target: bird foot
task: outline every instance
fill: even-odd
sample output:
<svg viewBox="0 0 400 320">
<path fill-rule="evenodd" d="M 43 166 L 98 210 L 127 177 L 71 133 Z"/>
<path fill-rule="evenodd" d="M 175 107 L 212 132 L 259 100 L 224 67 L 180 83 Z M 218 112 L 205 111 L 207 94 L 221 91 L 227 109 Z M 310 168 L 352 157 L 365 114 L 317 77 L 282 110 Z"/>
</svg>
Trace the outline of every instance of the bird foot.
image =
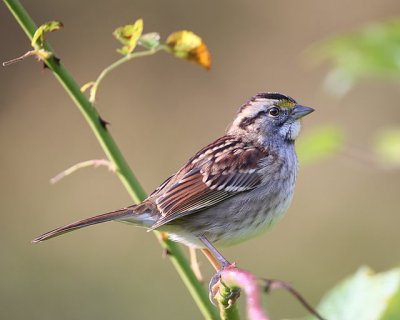
<svg viewBox="0 0 400 320">
<path fill-rule="evenodd" d="M 222 265 L 222 268 L 215 273 L 211 279 L 209 283 L 209 298 L 211 302 L 215 305 L 215 298 L 217 295 L 219 291 L 220 287 L 220 285 L 224 285 L 221 281 L 221 275 L 224 270 L 237 268 L 236 267 L 236 263 L 234 263 L 230 264 Z M 240 290 L 238 289 L 236 290 L 231 290 L 228 297 L 227 296 L 227 301 L 229 301 L 227 308 L 229 308 L 237 299 L 240 295 Z"/>
</svg>

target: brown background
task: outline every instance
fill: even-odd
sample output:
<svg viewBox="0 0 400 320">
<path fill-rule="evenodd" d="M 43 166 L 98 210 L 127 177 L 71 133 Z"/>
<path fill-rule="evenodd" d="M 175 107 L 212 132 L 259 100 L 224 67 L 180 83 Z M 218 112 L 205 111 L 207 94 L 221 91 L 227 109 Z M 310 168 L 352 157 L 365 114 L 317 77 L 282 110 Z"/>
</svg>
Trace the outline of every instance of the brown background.
<svg viewBox="0 0 400 320">
<path fill-rule="evenodd" d="M 239 106 L 252 95 L 261 91 L 278 91 L 289 94 L 303 104 L 315 107 L 317 111 L 305 121 L 304 135 L 319 125 L 336 123 L 345 129 L 347 144 L 369 150 L 376 131 L 386 126 L 399 125 L 399 84 L 369 80 L 360 83 L 341 100 L 330 96 L 322 89 L 321 82 L 329 67 L 312 67 L 303 52 L 313 43 L 335 33 L 350 31 L 373 21 L 383 21 L 400 13 L 399 0 L 364 1 L 163 1 L 42 1 L 23 1 L 37 24 L 56 19 L 63 21 L 65 28 L 48 38 L 65 65 L 81 84 L 94 79 L 101 70 L 119 57 L 115 50 L 118 45 L 111 35 L 114 28 L 143 17 L 146 31 L 159 31 L 164 37 L 174 30 L 189 29 L 203 36 L 213 55 L 213 69 L 208 72 L 163 53 L 134 61 L 115 71 L 103 82 L 98 95 L 98 110 L 112 124 L 110 130 L 148 193 L 198 149 L 223 133 Z M 168 260 L 161 259 L 161 250 L 152 234 L 121 224 L 107 224 L 91 228 L 35 246 L 28 243 L 31 238 L 55 226 L 130 204 L 131 200 L 116 177 L 103 168 L 83 170 L 53 186 L 48 183 L 50 178 L 74 163 L 104 156 L 89 128 L 67 95 L 49 72 L 31 59 L 0 70 L 0 254 L 0 317 L 4 319 L 152 319 L 201 319 L 200 315 Z M 323 294 L 338 281 L 365 263 L 380 271 L 395 266 L 399 261 L 399 171 L 385 171 L 341 155 L 337 155 L 317 164 L 301 167 L 294 202 L 285 219 L 268 234 L 223 251 L 226 256 L 257 275 L 288 280 L 315 305 Z M 29 42 L 2 3 L 0 9 L 0 58 L 4 62 L 29 50 Z M 295 301 L 284 293 L 276 293 L 265 301 L 274 319 L 295 317 L 306 313 Z M 207 277 L 211 276 L 211 269 L 204 260 L 203 265 Z"/>
</svg>

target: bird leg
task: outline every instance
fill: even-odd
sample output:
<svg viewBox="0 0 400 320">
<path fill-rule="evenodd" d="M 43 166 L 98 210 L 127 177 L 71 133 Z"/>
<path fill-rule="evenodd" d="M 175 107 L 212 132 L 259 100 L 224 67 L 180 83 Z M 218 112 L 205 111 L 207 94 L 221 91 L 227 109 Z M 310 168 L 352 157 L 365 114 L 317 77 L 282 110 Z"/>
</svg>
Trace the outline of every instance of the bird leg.
<svg viewBox="0 0 400 320">
<path fill-rule="evenodd" d="M 204 249 L 200 249 L 205 256 L 216 271 L 219 271 L 221 268 L 221 266 L 217 259 L 215 258 L 209 249 L 203 248 Z"/>
<path fill-rule="evenodd" d="M 206 246 L 206 249 L 202 249 L 202 251 L 216 270 L 217 270 L 216 274 L 212 277 L 209 283 L 208 290 L 209 288 L 209 297 L 210 301 L 214 304 L 214 297 L 219 287 L 218 283 L 221 277 L 221 272 L 225 269 L 231 267 L 235 267 L 235 263 L 231 264 L 208 240 L 205 236 L 198 236 L 199 240 Z"/>
<path fill-rule="evenodd" d="M 195 248 L 189 247 L 190 260 L 191 268 L 195 275 L 198 281 L 202 283 L 204 279 L 200 269 L 199 262 L 197 258 L 197 253 Z"/>
<path fill-rule="evenodd" d="M 204 235 L 200 236 L 197 238 L 206 246 L 209 251 L 213 256 L 220 264 L 221 268 L 219 270 L 225 269 L 227 267 L 231 265 L 231 263 L 214 247 L 208 240 Z M 214 267 L 216 266 L 212 263 L 214 266 Z"/>
</svg>

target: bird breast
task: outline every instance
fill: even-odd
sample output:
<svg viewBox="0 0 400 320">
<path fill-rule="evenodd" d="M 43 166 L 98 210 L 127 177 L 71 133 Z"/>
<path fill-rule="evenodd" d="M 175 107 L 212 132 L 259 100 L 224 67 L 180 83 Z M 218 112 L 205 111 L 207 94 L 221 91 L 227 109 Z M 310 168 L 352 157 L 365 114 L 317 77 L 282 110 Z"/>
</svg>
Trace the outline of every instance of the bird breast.
<svg viewBox="0 0 400 320">
<path fill-rule="evenodd" d="M 261 184 L 252 190 L 238 194 L 206 210 L 189 215 L 178 219 L 167 225 L 162 228 L 169 232 L 172 240 L 178 241 L 193 247 L 203 247 L 202 243 L 198 241 L 197 237 L 203 235 L 210 241 L 218 246 L 228 246 L 240 242 L 258 235 L 280 220 L 283 215 L 287 210 L 291 202 L 293 195 L 297 170 L 297 161 L 293 146 L 284 152 L 286 153 L 280 155 L 280 160 L 275 162 L 276 167 L 272 169 L 271 164 L 261 169 L 260 173 L 263 178 Z"/>
</svg>

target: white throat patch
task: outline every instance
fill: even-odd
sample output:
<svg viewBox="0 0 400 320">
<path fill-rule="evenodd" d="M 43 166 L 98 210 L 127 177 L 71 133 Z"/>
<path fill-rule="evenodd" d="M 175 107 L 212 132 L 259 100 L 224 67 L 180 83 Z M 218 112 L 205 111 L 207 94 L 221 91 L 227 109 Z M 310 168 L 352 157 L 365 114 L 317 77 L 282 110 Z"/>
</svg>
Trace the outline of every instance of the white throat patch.
<svg viewBox="0 0 400 320">
<path fill-rule="evenodd" d="M 298 136 L 300 132 L 301 128 L 301 122 L 298 120 L 294 121 L 296 122 L 290 123 L 286 123 L 280 128 L 279 133 L 281 135 L 284 137 L 294 141 Z"/>
</svg>

